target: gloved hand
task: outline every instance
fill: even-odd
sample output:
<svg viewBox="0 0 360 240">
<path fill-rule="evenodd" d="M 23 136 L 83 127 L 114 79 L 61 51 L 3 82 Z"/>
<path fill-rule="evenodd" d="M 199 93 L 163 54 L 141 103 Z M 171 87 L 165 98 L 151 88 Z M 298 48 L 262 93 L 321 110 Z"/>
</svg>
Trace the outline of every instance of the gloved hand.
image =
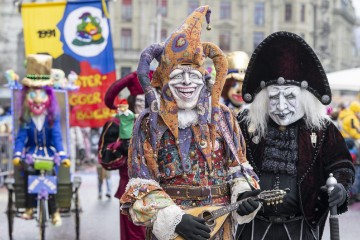
<svg viewBox="0 0 360 240">
<path fill-rule="evenodd" d="M 12 161 L 14 166 L 20 166 L 21 160 L 21 158 L 19 157 L 15 157 L 15 159 L 14 157 Z"/>
<path fill-rule="evenodd" d="M 64 167 L 69 168 L 71 165 L 71 163 L 69 159 L 65 159 L 61 161 L 61 163 Z"/>
<path fill-rule="evenodd" d="M 128 150 L 130 143 L 130 139 L 121 139 L 121 144 L 119 148 L 119 151 L 121 155 L 126 156 L 128 155 Z"/>
<path fill-rule="evenodd" d="M 187 240 L 202 240 L 209 239 L 210 237 L 210 233 L 211 231 L 209 227 L 205 225 L 205 220 L 201 218 L 195 217 L 189 214 L 184 214 L 182 217 L 181 222 L 176 226 L 175 231 L 177 233 Z"/>
<path fill-rule="evenodd" d="M 256 190 L 249 191 L 243 192 L 245 193 L 240 194 L 237 200 L 238 201 L 245 199 L 238 207 L 238 209 L 236 210 L 239 215 L 242 216 L 248 215 L 255 211 L 259 206 L 260 203 L 248 197 L 257 196 L 261 191 L 260 189 L 256 189 Z M 249 199 L 246 199 L 247 197 Z"/>
<path fill-rule="evenodd" d="M 337 183 L 334 187 L 334 188 L 331 192 L 329 196 L 329 200 L 328 200 L 330 208 L 334 206 L 339 206 L 343 204 L 346 199 L 347 192 L 346 191 L 344 187 L 341 183 Z"/>
</svg>

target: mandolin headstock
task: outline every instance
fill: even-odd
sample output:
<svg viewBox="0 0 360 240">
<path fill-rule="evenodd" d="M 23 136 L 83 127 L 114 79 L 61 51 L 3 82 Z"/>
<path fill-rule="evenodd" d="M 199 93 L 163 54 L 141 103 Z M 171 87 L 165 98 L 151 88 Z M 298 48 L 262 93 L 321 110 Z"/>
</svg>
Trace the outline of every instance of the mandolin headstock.
<svg viewBox="0 0 360 240">
<path fill-rule="evenodd" d="M 257 196 L 258 200 L 259 200 L 267 204 L 268 205 L 274 205 L 281 204 L 283 201 L 284 196 L 286 195 L 289 190 L 290 189 L 281 190 L 283 189 L 277 189 L 275 190 L 269 190 L 263 191 Z"/>
</svg>

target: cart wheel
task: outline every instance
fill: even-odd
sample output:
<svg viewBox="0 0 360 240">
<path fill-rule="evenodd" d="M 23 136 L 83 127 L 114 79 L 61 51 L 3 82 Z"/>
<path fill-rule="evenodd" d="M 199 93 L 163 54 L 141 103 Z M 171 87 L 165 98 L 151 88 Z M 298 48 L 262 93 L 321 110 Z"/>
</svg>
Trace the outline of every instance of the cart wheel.
<svg viewBox="0 0 360 240">
<path fill-rule="evenodd" d="M 13 199 L 13 190 L 10 190 L 9 188 L 8 195 L 8 203 L 6 212 L 8 221 L 8 227 L 9 239 L 12 240 L 12 236 L 14 220 L 15 212 L 15 207 Z"/>
<path fill-rule="evenodd" d="M 39 219 L 40 236 L 40 240 L 45 240 L 45 230 L 46 224 L 45 226 L 46 220 L 46 203 L 45 199 L 41 199 L 40 201 L 39 212 Z"/>
<path fill-rule="evenodd" d="M 75 225 L 76 235 L 76 239 L 79 240 L 80 232 L 80 206 L 78 193 L 76 190 L 75 197 Z"/>
</svg>

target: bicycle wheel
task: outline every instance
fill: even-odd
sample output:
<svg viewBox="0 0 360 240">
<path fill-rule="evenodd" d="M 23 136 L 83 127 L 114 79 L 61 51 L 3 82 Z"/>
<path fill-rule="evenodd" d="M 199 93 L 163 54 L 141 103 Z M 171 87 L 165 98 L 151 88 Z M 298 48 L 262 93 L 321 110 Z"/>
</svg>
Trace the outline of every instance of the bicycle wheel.
<svg viewBox="0 0 360 240">
<path fill-rule="evenodd" d="M 8 221 L 8 229 L 9 239 L 12 240 L 12 236 L 14 220 L 15 211 L 14 209 L 15 207 L 13 199 L 13 190 L 9 190 L 8 193 L 8 203 L 6 212 Z"/>
<path fill-rule="evenodd" d="M 78 240 L 80 235 L 80 208 L 78 192 L 76 190 L 75 197 L 75 223 L 76 239 Z"/>
<path fill-rule="evenodd" d="M 46 203 L 45 199 L 41 199 L 40 201 L 39 212 L 38 218 L 39 222 L 40 236 L 40 240 L 45 240 L 45 230 L 46 224 L 45 226 L 46 220 Z"/>
</svg>

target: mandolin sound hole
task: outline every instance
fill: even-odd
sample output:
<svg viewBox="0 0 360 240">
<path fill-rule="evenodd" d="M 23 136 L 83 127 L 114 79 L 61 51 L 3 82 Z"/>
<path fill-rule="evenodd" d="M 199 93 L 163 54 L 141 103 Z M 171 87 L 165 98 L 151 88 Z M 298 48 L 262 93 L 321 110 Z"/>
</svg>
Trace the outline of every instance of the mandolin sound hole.
<svg viewBox="0 0 360 240">
<path fill-rule="evenodd" d="M 202 212 L 200 217 L 206 220 L 205 221 L 205 222 L 207 226 L 212 227 L 215 225 L 215 221 L 214 219 L 210 220 L 208 219 L 211 219 L 213 217 L 211 213 L 212 212 L 207 211 L 203 211 L 205 212 Z"/>
</svg>

